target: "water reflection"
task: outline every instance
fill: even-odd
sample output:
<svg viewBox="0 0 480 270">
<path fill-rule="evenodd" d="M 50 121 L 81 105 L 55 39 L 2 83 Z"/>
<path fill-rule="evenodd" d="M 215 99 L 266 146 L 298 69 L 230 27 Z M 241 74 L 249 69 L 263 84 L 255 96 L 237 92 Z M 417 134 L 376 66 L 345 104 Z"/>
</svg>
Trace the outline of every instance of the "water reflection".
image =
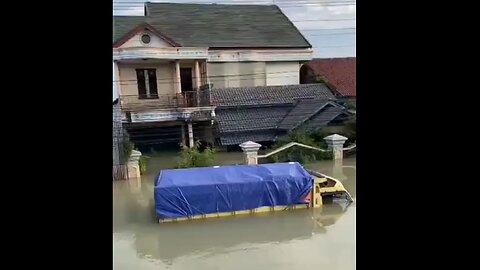
<svg viewBox="0 0 480 270">
<path fill-rule="evenodd" d="M 199 252 L 215 254 L 223 250 L 228 250 L 237 246 L 253 246 L 264 243 L 278 243 L 287 242 L 292 240 L 309 238 L 313 235 L 327 233 L 328 227 L 334 224 L 341 216 L 344 211 L 344 207 L 334 204 L 321 211 L 302 210 L 244 217 L 235 217 L 210 220 L 201 220 L 181 223 L 161 224 L 154 227 L 149 227 L 135 232 L 135 247 L 140 256 L 148 255 L 168 263 L 175 258 Z"/>
<path fill-rule="evenodd" d="M 193 261 L 202 258 L 213 257 L 258 249 L 262 249 L 266 245 L 298 245 L 299 241 L 313 242 L 321 249 L 337 248 L 318 238 L 330 235 L 340 238 L 337 234 L 343 234 L 352 235 L 354 230 L 354 226 L 347 227 L 347 231 L 334 230 L 341 219 L 352 209 L 340 201 L 325 205 L 321 208 L 261 214 L 255 215 L 191 221 L 180 223 L 157 224 L 153 204 L 153 180 L 159 169 L 172 166 L 167 163 L 165 158 L 161 159 L 161 164 L 153 157 L 149 162 L 149 172 L 141 181 L 135 180 L 117 182 L 113 183 L 114 197 L 114 231 L 117 241 L 124 239 L 131 239 L 132 248 L 136 251 L 136 257 L 143 260 L 152 261 L 168 265 L 173 265 L 182 258 L 188 258 Z M 306 166 L 341 180 L 348 191 L 355 197 L 355 170 L 346 166 L 355 166 L 355 160 L 346 160 L 341 163 L 330 162 L 320 162 Z M 354 253 L 348 253 L 347 260 L 354 260 Z M 313 262 L 318 259 L 314 254 L 308 260 Z M 333 264 L 326 261 L 324 265 L 336 268 Z M 301 265 L 292 257 L 292 265 Z M 348 241 L 354 246 L 353 235 Z M 229 162 L 235 161 L 230 154 Z M 238 157 L 241 163 L 242 156 L 239 152 Z M 345 246 L 340 245 L 343 251 Z"/>
</svg>

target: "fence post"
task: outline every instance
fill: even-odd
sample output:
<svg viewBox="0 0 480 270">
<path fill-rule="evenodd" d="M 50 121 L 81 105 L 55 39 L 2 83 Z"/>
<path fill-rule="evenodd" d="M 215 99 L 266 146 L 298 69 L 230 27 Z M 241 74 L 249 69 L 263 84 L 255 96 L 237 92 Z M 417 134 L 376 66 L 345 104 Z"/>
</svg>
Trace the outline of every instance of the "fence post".
<svg viewBox="0 0 480 270">
<path fill-rule="evenodd" d="M 258 163 L 258 150 L 260 149 L 261 145 L 252 141 L 248 141 L 239 145 L 243 151 L 244 155 L 245 164 L 250 165 L 257 165 Z"/>
<path fill-rule="evenodd" d="M 324 138 L 327 144 L 328 148 L 329 151 L 330 149 L 333 153 L 333 156 L 334 160 L 342 160 L 343 158 L 343 149 L 344 143 L 349 139 L 345 137 L 337 134 L 333 134 Z"/>
<path fill-rule="evenodd" d="M 130 157 L 128 160 L 127 164 L 128 176 L 129 179 L 133 179 L 140 178 L 140 169 L 139 160 L 142 155 L 142 153 L 141 152 L 136 150 L 132 150 Z"/>
</svg>

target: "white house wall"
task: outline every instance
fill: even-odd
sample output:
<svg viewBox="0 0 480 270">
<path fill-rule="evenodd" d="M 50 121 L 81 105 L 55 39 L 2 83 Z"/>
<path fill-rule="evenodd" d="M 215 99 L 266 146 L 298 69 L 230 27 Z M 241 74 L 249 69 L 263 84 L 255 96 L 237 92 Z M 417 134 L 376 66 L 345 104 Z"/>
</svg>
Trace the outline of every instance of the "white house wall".
<svg viewBox="0 0 480 270">
<path fill-rule="evenodd" d="M 214 88 L 232 87 L 240 87 L 265 86 L 265 62 L 228 62 L 226 63 L 209 63 L 207 64 L 209 80 L 213 85 Z"/>
<path fill-rule="evenodd" d="M 266 86 L 287 85 L 296 85 L 300 83 L 299 72 L 300 74 L 300 66 L 299 62 L 266 62 Z"/>
</svg>

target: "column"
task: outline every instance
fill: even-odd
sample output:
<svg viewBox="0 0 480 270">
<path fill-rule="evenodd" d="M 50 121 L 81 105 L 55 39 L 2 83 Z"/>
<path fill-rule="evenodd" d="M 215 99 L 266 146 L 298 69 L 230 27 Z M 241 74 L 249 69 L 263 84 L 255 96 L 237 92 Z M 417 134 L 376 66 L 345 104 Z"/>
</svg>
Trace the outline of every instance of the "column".
<svg viewBox="0 0 480 270">
<path fill-rule="evenodd" d="M 119 98 L 121 97 L 120 80 L 120 74 L 119 70 L 118 63 L 119 62 L 115 61 L 113 63 L 113 85 L 114 97 L 118 97 Z"/>
<path fill-rule="evenodd" d="M 327 149 L 332 151 L 333 153 L 333 159 L 335 160 L 339 160 L 343 159 L 343 149 L 344 143 L 349 139 L 345 137 L 337 134 L 333 134 L 324 138 L 326 142 L 328 147 Z"/>
<path fill-rule="evenodd" d="M 189 147 L 192 148 L 193 148 L 194 144 L 193 131 L 192 122 L 190 122 L 188 123 L 188 127 L 189 143 Z"/>
<path fill-rule="evenodd" d="M 199 89 L 201 85 L 201 80 L 200 71 L 199 62 L 197 59 L 195 62 L 195 74 L 196 92 L 196 96 L 197 106 L 200 106 L 200 94 Z"/>
<path fill-rule="evenodd" d="M 179 60 L 176 60 L 175 63 L 175 76 L 174 80 L 176 91 L 177 95 L 178 94 L 182 93 L 181 86 L 180 66 L 180 64 Z"/>
<path fill-rule="evenodd" d="M 186 142 L 185 125 L 183 122 L 181 125 L 181 141 L 182 145 L 186 145 L 185 146 L 187 145 Z"/>
<path fill-rule="evenodd" d="M 260 149 L 261 145 L 252 141 L 248 141 L 239 145 L 241 148 L 244 154 L 244 158 L 246 166 L 247 165 L 257 165 L 258 163 L 258 150 Z"/>
</svg>

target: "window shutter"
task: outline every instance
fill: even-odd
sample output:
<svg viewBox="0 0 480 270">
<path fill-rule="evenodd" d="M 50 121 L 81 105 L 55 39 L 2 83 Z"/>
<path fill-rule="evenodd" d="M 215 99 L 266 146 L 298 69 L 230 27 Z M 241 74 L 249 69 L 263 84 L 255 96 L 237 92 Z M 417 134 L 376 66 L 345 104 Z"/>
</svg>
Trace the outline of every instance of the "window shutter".
<svg viewBox="0 0 480 270">
<path fill-rule="evenodd" d="M 145 98 L 146 98 L 146 91 L 145 80 L 145 76 L 144 74 L 145 70 L 139 69 L 136 70 L 137 75 L 138 93 L 140 99 Z"/>
</svg>

